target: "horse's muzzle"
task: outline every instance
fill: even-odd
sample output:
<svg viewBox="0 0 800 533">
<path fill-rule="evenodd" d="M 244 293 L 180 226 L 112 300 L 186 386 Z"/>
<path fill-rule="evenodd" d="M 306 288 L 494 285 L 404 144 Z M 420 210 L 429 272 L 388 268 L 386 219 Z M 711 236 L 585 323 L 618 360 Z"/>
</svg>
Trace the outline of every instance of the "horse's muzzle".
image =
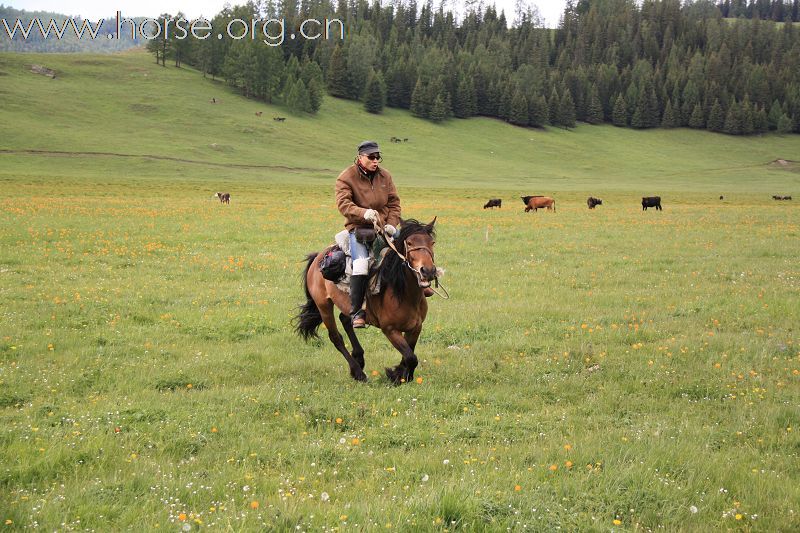
<svg viewBox="0 0 800 533">
<path fill-rule="evenodd" d="M 434 264 L 434 266 L 430 268 L 423 267 L 420 268 L 421 277 L 420 282 L 420 286 L 425 287 L 430 286 L 430 282 L 436 279 L 437 275 L 437 269 Z"/>
</svg>

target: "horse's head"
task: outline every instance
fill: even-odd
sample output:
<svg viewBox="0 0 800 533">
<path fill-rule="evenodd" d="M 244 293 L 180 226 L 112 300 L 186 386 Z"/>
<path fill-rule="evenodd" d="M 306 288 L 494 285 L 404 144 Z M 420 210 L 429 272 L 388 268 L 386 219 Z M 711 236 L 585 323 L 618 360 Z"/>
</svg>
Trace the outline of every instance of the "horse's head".
<svg viewBox="0 0 800 533">
<path fill-rule="evenodd" d="M 436 216 L 430 223 L 425 225 L 413 220 L 402 221 L 400 236 L 396 239 L 401 245 L 401 250 L 406 258 L 406 263 L 416 276 L 419 287 L 429 287 L 431 283 L 437 276 L 437 270 L 434 257 L 435 233 L 434 227 L 436 220 Z"/>
</svg>

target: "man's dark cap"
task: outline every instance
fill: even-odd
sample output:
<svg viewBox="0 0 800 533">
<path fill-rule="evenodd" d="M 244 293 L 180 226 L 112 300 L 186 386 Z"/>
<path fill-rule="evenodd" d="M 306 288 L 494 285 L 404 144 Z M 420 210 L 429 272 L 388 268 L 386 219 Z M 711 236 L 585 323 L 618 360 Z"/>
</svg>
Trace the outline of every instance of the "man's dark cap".
<svg viewBox="0 0 800 533">
<path fill-rule="evenodd" d="M 367 155 L 380 152 L 380 149 L 376 141 L 363 141 L 358 147 L 358 155 Z"/>
</svg>

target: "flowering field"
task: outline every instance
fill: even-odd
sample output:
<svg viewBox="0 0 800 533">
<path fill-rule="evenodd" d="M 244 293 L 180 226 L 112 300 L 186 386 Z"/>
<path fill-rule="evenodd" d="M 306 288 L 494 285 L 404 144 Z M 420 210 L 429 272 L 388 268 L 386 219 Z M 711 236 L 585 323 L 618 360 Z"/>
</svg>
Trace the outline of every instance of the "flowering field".
<svg viewBox="0 0 800 533">
<path fill-rule="evenodd" d="M 286 110 L 241 97 L 238 91 L 185 68 L 161 68 L 144 51 L 102 56 L 0 54 L 0 392 L 0 525 L 4 530 L 191 531 L 199 529 L 333 531 L 716 530 L 795 531 L 800 523 L 800 343 L 800 177 L 798 136 L 729 137 L 690 130 L 639 131 L 582 125 L 571 131 L 522 129 L 481 117 L 435 125 L 390 108 L 376 118 L 354 103 L 327 97 L 318 115 L 269 120 Z M 300 283 L 304 255 L 328 244 L 342 223 L 333 203 L 333 178 L 363 138 L 379 139 L 401 195 L 404 214 L 426 222 L 438 215 L 436 257 L 452 299 L 434 298 L 418 347 L 417 381 L 396 388 L 387 383 L 382 371 L 400 357 L 378 331 L 363 331 L 369 383 L 355 383 L 327 338 L 307 345 L 293 333 L 290 321 L 305 298 Z M 555 195 L 558 212 L 524 213 L 519 195 Z M 640 197 L 660 193 L 665 210 L 641 212 Z M 31 72 L 31 62 L 59 71 L 55 80 Z M 591 193 L 605 203 L 590 212 L 584 203 Z M 230 206 L 211 198 L 216 191 L 231 192 Z M 503 198 L 502 209 L 482 210 L 491 197 Z M 795 194 L 792 201 L 772 201 L 772 194 Z M 386 144 L 398 134 L 410 142 Z"/>
<path fill-rule="evenodd" d="M 0 421 L 0 521 L 9 529 L 175 530 L 507 530 L 794 530 L 800 522 L 800 340 L 797 329 L 800 282 L 800 212 L 794 202 L 775 202 L 765 194 L 672 193 L 663 197 L 664 212 L 641 211 L 635 191 L 603 195 L 604 205 L 589 212 L 583 192 L 556 193 L 558 212 L 524 213 L 516 191 L 502 191 L 503 209 L 483 211 L 486 191 L 401 187 L 405 215 L 428 221 L 438 215 L 437 259 L 452 299 L 434 299 L 418 348 L 417 382 L 393 388 L 381 374 L 400 357 L 377 330 L 360 333 L 366 349 L 368 384 L 353 383 L 343 361 L 326 339 L 306 345 L 293 334 L 290 321 L 303 296 L 300 281 L 304 254 L 325 246 L 340 224 L 329 185 L 246 181 L 233 189 L 230 207 L 211 198 L 215 188 L 201 178 L 167 182 L 6 179 L 14 193 L 0 200 Z"/>
</svg>

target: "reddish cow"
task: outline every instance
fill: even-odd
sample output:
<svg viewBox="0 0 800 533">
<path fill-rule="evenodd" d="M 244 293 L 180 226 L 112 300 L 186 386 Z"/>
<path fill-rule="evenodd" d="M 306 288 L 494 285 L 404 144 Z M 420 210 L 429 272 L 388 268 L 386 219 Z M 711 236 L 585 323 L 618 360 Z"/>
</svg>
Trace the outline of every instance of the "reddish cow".
<svg viewBox="0 0 800 533">
<path fill-rule="evenodd" d="M 540 208 L 552 209 L 555 213 L 555 200 L 551 197 L 537 195 L 539 196 L 527 196 L 521 197 L 525 206 L 525 212 L 536 211 Z"/>
</svg>

